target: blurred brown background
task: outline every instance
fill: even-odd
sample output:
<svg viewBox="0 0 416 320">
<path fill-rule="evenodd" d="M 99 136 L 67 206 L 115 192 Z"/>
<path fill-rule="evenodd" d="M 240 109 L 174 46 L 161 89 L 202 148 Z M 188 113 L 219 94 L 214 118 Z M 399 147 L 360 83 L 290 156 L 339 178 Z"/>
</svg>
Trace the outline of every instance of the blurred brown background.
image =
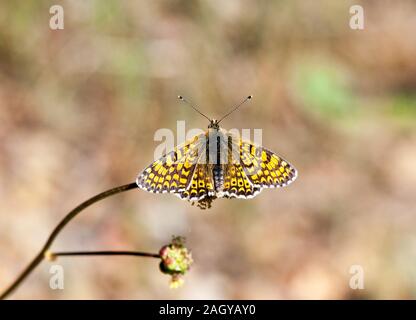
<svg viewBox="0 0 416 320">
<path fill-rule="evenodd" d="M 416 294 L 416 40 L 416 2 L 410 1 L 218 1 L 33 1 L 0 2 L 0 288 L 6 287 L 42 246 L 48 234 L 66 212 L 85 199 L 109 188 L 134 181 L 137 174 L 153 160 L 155 130 L 162 128 L 176 129 L 176 120 L 186 120 L 187 128 L 206 128 L 207 121 L 175 99 L 178 94 L 186 96 L 211 117 L 218 117 L 250 93 L 256 98 L 222 123 L 225 128 L 263 128 L 263 145 L 292 161 L 299 171 L 299 179 L 288 188 L 264 191 L 253 200 L 216 200 L 211 211 L 203 211 L 171 195 L 156 195 L 134 190 L 103 201 L 84 212 L 65 229 L 52 248 L 62 250 L 134 249 L 155 252 L 175 234 L 187 236 L 187 245 L 192 249 L 195 263 L 182 288 L 175 290 L 168 289 L 168 277 L 159 272 L 157 260 L 113 257 L 59 259 L 58 263 L 65 267 L 65 290 L 49 289 L 50 263 L 44 262 L 14 294 L 13 298 L 91 299 L 108 298 L 147 299 L 251 298 L 255 299 L 332 298 L 414 298 Z M 65 30 L 49 29 L 49 7 L 61 3 L 65 13 Z M 349 7 L 361 3 L 365 14 L 365 30 L 351 30 Z M 361 265 L 365 272 L 365 290 L 352 290 L 349 286 L 351 265 Z"/>
</svg>

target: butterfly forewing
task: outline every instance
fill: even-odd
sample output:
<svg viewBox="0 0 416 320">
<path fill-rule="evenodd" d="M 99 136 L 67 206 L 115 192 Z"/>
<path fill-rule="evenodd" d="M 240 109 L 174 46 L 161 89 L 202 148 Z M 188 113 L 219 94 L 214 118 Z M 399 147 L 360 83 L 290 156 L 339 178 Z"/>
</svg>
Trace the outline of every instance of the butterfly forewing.
<svg viewBox="0 0 416 320">
<path fill-rule="evenodd" d="M 196 136 L 191 140 L 184 143 L 151 164 L 138 176 L 136 182 L 139 187 L 147 191 L 157 193 L 175 193 L 183 197 L 183 194 L 190 185 L 202 150 L 205 135 L 201 134 Z"/>
</svg>

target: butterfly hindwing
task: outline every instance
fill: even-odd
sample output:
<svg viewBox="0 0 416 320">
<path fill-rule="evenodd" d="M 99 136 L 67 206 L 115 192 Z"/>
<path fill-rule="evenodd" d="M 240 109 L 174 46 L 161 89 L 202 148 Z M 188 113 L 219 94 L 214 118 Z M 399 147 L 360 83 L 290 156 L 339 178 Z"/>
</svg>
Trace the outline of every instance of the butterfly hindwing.
<svg viewBox="0 0 416 320">
<path fill-rule="evenodd" d="M 261 188 L 255 186 L 251 183 L 240 164 L 230 164 L 226 166 L 224 177 L 224 182 L 222 191 L 220 193 L 220 197 L 237 198 L 241 198 L 245 199 L 255 197 L 261 190 Z"/>
<path fill-rule="evenodd" d="M 181 198 L 186 199 L 192 201 L 197 201 L 202 199 L 208 196 L 213 196 L 215 193 L 213 181 L 212 176 L 212 171 L 210 170 L 210 166 L 204 163 L 196 165 L 193 175 L 192 179 L 186 190 L 180 195 Z"/>
<path fill-rule="evenodd" d="M 159 193 L 175 193 L 181 196 L 190 184 L 200 155 L 202 135 L 198 135 L 191 140 L 184 143 L 151 164 L 137 177 L 136 182 L 139 187 L 140 188 L 150 192 Z"/>
<path fill-rule="evenodd" d="M 285 160 L 271 151 L 256 145 L 250 142 L 240 141 L 240 162 L 247 177 L 254 186 L 264 188 L 269 188 L 282 187 L 286 186 L 295 180 L 297 176 L 297 172 L 295 168 Z"/>
</svg>

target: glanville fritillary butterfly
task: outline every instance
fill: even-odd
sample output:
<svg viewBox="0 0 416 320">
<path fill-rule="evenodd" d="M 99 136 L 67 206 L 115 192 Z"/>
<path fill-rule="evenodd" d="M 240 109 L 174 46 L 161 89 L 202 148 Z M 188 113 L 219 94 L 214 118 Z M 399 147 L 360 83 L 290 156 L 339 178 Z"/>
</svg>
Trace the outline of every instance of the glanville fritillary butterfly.
<svg viewBox="0 0 416 320">
<path fill-rule="evenodd" d="M 210 121 L 208 129 L 205 133 L 198 135 L 178 146 L 171 151 L 152 163 L 139 174 L 136 181 L 138 187 L 149 192 L 158 193 L 172 193 L 184 200 L 197 203 L 201 209 L 210 208 L 213 200 L 217 198 L 232 198 L 249 199 L 255 197 L 265 188 L 274 188 L 285 187 L 294 181 L 297 176 L 297 170 L 286 160 L 267 149 L 248 141 L 244 141 L 234 134 L 225 130 L 218 125 L 221 121 L 253 96 L 249 96 L 219 120 L 210 119 L 193 106 L 189 105 Z M 188 103 L 183 97 L 179 95 L 179 99 Z"/>
</svg>

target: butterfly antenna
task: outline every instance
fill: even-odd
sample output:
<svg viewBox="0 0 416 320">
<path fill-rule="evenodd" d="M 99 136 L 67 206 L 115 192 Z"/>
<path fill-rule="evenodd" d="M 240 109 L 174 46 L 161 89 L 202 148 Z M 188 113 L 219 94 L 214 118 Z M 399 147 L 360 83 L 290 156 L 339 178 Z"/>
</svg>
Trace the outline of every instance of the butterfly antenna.
<svg viewBox="0 0 416 320">
<path fill-rule="evenodd" d="M 249 96 L 245 98 L 242 102 L 235 107 L 222 117 L 218 122 L 218 123 L 222 121 L 225 118 L 235 111 L 240 107 L 246 102 L 251 99 L 252 99 L 252 95 L 249 95 Z"/>
<path fill-rule="evenodd" d="M 207 121 L 211 121 L 211 119 L 206 116 L 206 115 L 201 112 L 194 106 L 182 96 L 180 95 L 179 94 L 178 99 L 186 103 L 187 104 L 193 109 L 201 115 L 207 119 L 209 120 Z"/>
</svg>

